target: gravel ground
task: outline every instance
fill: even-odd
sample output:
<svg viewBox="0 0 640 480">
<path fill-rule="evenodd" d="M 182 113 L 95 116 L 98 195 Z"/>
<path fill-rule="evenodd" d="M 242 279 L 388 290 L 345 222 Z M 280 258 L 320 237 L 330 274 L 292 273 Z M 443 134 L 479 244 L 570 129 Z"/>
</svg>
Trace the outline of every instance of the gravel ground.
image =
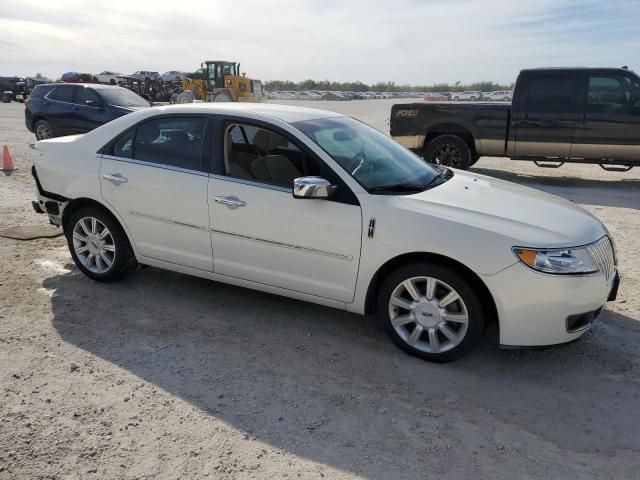
<svg viewBox="0 0 640 480">
<path fill-rule="evenodd" d="M 624 279 L 616 302 L 609 304 L 597 324 L 579 342 L 560 348 L 530 351 L 499 351 L 491 334 L 477 352 L 454 364 L 434 365 L 410 357 L 397 350 L 370 319 L 309 304 L 151 268 L 135 272 L 120 283 L 107 285 L 89 281 L 74 267 L 62 238 L 24 242 L 0 238 L 0 479 L 196 479 L 366 478 L 617 479 L 640 478 L 640 250 L 640 168 L 625 174 L 603 172 L 598 167 L 570 165 L 547 171 L 527 163 L 485 158 L 472 170 L 555 193 L 583 205 L 606 223 L 616 240 Z M 29 171 L 34 156 L 32 135 L 24 128 L 22 104 L 0 104 L 0 144 L 9 144 L 19 170 L 9 177 L 0 175 L 0 227 L 44 224 L 47 220 L 30 209 L 35 190 Z M 312 104 L 351 114 L 385 131 L 390 100 Z"/>
</svg>

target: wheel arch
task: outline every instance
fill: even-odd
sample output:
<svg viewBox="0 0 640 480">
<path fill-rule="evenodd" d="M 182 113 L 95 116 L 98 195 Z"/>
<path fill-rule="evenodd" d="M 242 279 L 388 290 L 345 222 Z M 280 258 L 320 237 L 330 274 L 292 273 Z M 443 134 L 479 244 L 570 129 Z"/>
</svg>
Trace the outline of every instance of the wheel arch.
<svg viewBox="0 0 640 480">
<path fill-rule="evenodd" d="M 103 211 L 114 219 L 122 229 L 132 249 L 136 254 L 136 247 L 131 235 L 126 226 L 112 209 L 96 200 L 88 197 L 80 197 L 69 201 L 69 202 L 65 207 L 62 214 L 61 225 L 65 233 L 66 231 L 67 223 L 73 214 L 73 213 L 82 208 L 87 207 L 94 207 Z"/>
<path fill-rule="evenodd" d="M 31 120 L 31 129 L 34 130 L 35 128 L 36 123 L 41 120 L 45 120 L 51 124 L 50 120 L 43 114 L 41 113 L 37 113 Z"/>
<path fill-rule="evenodd" d="M 365 299 L 365 314 L 375 314 L 377 306 L 377 299 L 378 293 L 384 279 L 393 271 L 405 265 L 420 262 L 426 262 L 435 263 L 449 267 L 461 274 L 471 283 L 473 287 L 478 289 L 484 310 L 486 323 L 485 328 L 489 324 L 495 324 L 499 329 L 499 322 L 498 311 L 493 297 L 489 289 L 479 276 L 471 269 L 458 261 L 443 255 L 427 252 L 409 252 L 390 259 L 379 268 L 373 276 L 369 284 Z"/>
<path fill-rule="evenodd" d="M 444 135 L 454 135 L 463 139 L 469 146 L 474 157 L 477 156 L 478 149 L 476 147 L 476 135 L 471 127 L 457 123 L 451 123 L 444 122 L 428 126 L 425 137 L 424 148 L 433 140 L 439 136 Z"/>
</svg>

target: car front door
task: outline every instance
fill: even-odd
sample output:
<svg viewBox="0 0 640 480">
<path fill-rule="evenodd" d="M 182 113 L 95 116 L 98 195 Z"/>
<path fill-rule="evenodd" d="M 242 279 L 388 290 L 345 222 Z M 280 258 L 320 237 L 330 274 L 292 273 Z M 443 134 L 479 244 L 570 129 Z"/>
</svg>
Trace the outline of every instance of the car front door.
<svg viewBox="0 0 640 480">
<path fill-rule="evenodd" d="M 606 159 L 623 160 L 640 160 L 640 80 L 629 73 L 605 71 L 596 72 L 585 72 L 583 77 L 584 93 L 582 110 L 582 120 L 578 122 L 573 140 L 572 157 L 596 160 Z"/>
<path fill-rule="evenodd" d="M 93 89 L 79 86 L 74 100 L 76 112 L 75 129 L 77 133 L 84 133 L 94 129 L 107 122 L 109 118 L 102 100 Z"/>
<path fill-rule="evenodd" d="M 289 134 L 272 126 L 250 124 L 246 122 L 230 120 L 219 124 L 219 142 L 214 144 L 215 172 L 209 182 L 210 219 L 215 273 L 346 303 L 353 300 L 360 257 L 362 220 L 360 207 L 355 196 L 331 169 Z M 293 179 L 303 176 L 322 176 L 339 188 L 330 199 L 295 199 L 292 194 Z"/>
<path fill-rule="evenodd" d="M 515 137 L 515 150 L 509 152 L 512 156 L 522 157 L 545 158 L 568 158 L 571 153 L 572 140 L 578 117 L 577 96 L 577 81 L 575 73 L 562 71 L 554 72 L 533 72 L 528 74 L 524 84 L 518 87 L 524 89 L 512 111 L 512 132 Z"/>
<path fill-rule="evenodd" d="M 127 228 L 142 263 L 148 258 L 211 272 L 213 268 L 213 262 L 209 229 L 209 212 L 207 199 L 208 177 L 205 165 L 209 163 L 203 157 L 208 121 L 204 116 L 163 116 L 146 121 L 125 132 L 105 148 L 100 169 L 101 190 L 103 198 L 117 213 Z"/>
</svg>

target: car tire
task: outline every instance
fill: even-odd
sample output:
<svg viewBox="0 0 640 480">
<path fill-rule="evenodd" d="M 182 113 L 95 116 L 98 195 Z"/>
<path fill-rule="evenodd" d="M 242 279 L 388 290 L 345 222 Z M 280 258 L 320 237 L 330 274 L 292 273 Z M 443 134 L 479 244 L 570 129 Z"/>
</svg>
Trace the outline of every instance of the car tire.
<svg viewBox="0 0 640 480">
<path fill-rule="evenodd" d="M 112 85 L 116 85 L 116 83 L 115 79 L 110 79 L 109 84 Z"/>
<path fill-rule="evenodd" d="M 452 99 L 455 101 L 460 101 L 460 97 L 458 96 L 456 96 Z"/>
<path fill-rule="evenodd" d="M 73 213 L 65 225 L 65 234 L 71 255 L 76 265 L 85 275 L 94 280 L 102 282 L 111 282 L 122 278 L 136 263 L 132 249 L 125 233 L 119 223 L 114 219 L 112 215 L 97 207 L 84 207 Z"/>
<path fill-rule="evenodd" d="M 427 144 L 423 156 L 424 160 L 430 163 L 461 169 L 468 169 L 473 158 L 471 148 L 464 139 L 456 135 L 441 135 L 436 137 Z"/>
<path fill-rule="evenodd" d="M 469 167 L 470 167 L 476 164 L 478 161 L 480 157 L 478 156 L 474 156 L 471 161 L 469 165 Z"/>
<path fill-rule="evenodd" d="M 33 130 L 36 137 L 37 141 L 53 138 L 57 135 L 56 134 L 51 124 L 46 119 L 41 119 L 36 122 Z"/>
<path fill-rule="evenodd" d="M 481 341 L 485 323 L 484 310 L 478 293 L 459 272 L 452 268 L 441 264 L 424 262 L 404 266 L 397 269 L 384 280 L 379 290 L 377 310 L 378 316 L 391 340 L 401 349 L 410 355 L 433 362 L 449 362 L 460 358 L 472 351 Z"/>
</svg>

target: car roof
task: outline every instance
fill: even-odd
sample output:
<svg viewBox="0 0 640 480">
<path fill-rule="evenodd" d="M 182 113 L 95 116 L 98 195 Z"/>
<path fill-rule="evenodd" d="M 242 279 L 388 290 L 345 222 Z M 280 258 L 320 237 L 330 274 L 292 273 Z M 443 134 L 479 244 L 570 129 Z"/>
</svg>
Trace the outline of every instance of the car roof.
<svg viewBox="0 0 640 480">
<path fill-rule="evenodd" d="M 288 123 L 294 123 L 300 121 L 323 118 L 342 117 L 345 115 L 330 111 L 312 108 L 285 105 L 266 103 L 252 103 L 248 102 L 244 103 L 203 103 L 183 104 L 156 107 L 146 110 L 151 117 L 155 112 L 183 114 L 196 113 L 229 114 L 227 115 L 250 113 L 278 119 Z"/>
<path fill-rule="evenodd" d="M 577 67 L 547 67 L 529 68 L 521 70 L 521 72 L 542 71 L 621 71 L 626 72 L 630 71 L 630 69 L 618 67 L 590 67 L 581 66 Z"/>
</svg>

